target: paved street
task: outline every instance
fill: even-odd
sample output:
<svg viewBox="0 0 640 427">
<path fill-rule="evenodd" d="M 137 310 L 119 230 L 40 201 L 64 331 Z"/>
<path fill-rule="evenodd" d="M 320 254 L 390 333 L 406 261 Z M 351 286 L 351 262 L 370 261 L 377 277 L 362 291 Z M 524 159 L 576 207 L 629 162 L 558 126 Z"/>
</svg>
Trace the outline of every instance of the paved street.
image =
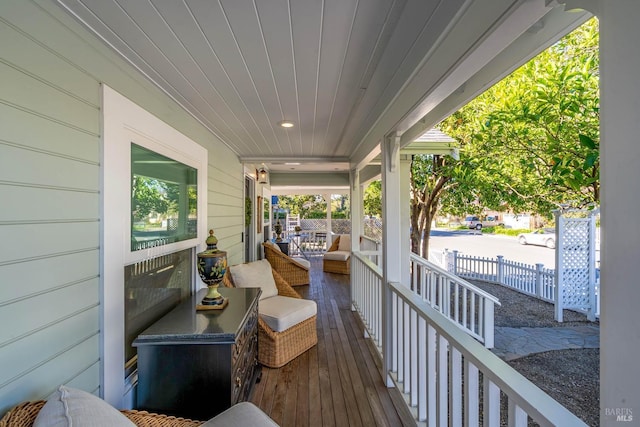
<svg viewBox="0 0 640 427">
<path fill-rule="evenodd" d="M 478 234 L 474 231 L 460 230 L 435 229 L 431 231 L 430 245 L 430 249 L 440 251 L 447 249 L 451 251 L 454 250 L 470 255 L 494 258 L 498 255 L 502 255 L 508 260 L 530 264 L 542 263 L 547 268 L 555 268 L 555 251 L 542 246 L 520 245 L 515 237 L 500 235 Z"/>
</svg>

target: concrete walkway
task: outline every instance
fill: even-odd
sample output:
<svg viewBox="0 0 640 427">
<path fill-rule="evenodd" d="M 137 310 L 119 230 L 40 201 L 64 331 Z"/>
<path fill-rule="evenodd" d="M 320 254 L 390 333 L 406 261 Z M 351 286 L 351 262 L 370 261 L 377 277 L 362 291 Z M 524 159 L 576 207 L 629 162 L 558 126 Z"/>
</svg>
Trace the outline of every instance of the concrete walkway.
<svg viewBox="0 0 640 427">
<path fill-rule="evenodd" d="M 495 346 L 492 352 L 505 360 L 512 360 L 532 354 L 553 350 L 591 348 L 599 348 L 599 325 L 585 325 L 583 326 L 543 328 L 529 328 L 495 327 Z"/>
</svg>

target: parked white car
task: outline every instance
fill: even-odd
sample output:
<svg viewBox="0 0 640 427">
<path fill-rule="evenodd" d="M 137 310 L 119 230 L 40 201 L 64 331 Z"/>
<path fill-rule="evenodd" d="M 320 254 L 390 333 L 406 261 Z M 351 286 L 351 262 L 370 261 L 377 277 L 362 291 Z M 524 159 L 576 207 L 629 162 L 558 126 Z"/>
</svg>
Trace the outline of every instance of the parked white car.
<svg viewBox="0 0 640 427">
<path fill-rule="evenodd" d="M 518 240 L 520 244 L 525 245 L 529 244 L 532 245 L 536 245 L 545 246 L 552 249 L 556 247 L 556 241 L 555 230 L 543 229 L 539 229 L 529 233 L 522 233 L 518 235 Z"/>
</svg>

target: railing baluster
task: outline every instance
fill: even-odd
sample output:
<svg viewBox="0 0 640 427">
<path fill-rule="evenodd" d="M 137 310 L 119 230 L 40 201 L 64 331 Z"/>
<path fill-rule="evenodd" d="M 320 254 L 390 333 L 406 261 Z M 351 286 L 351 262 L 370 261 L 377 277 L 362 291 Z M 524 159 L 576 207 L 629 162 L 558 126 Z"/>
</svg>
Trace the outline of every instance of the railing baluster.
<svg viewBox="0 0 640 427">
<path fill-rule="evenodd" d="M 460 323 L 460 306 L 459 297 L 460 299 L 459 290 L 460 286 L 456 283 L 453 283 L 454 289 L 454 298 L 453 302 L 454 306 L 454 319 L 456 323 Z"/>
<path fill-rule="evenodd" d="M 402 325 L 403 341 L 403 383 L 404 387 L 403 388 L 405 394 L 410 392 L 410 366 L 411 361 L 410 334 L 410 308 L 408 304 L 403 304 L 403 321 Z"/>
<path fill-rule="evenodd" d="M 465 427 L 474 427 L 479 426 L 479 369 L 470 361 L 465 358 L 464 386 L 465 414 Z"/>
<path fill-rule="evenodd" d="M 438 360 L 437 365 L 438 373 L 437 380 L 438 388 L 437 392 L 438 410 L 438 426 L 446 426 L 448 423 L 448 402 L 449 398 L 448 387 L 448 342 L 444 336 L 440 335 L 438 337 Z"/>
<path fill-rule="evenodd" d="M 428 423 L 429 427 L 435 427 L 437 422 L 437 383 L 436 383 L 438 375 L 437 374 L 436 358 L 437 354 L 437 336 L 435 328 L 428 324 L 427 327 L 427 404 L 428 408 L 427 413 Z"/>
<path fill-rule="evenodd" d="M 468 308 L 468 301 L 467 303 L 468 295 L 468 289 L 465 287 L 463 290 L 463 297 L 462 302 L 463 306 L 462 311 L 463 315 L 463 319 L 462 323 L 465 328 L 468 328 L 468 318 L 467 314 Z"/>
<path fill-rule="evenodd" d="M 417 355 L 416 355 L 418 371 L 418 386 L 417 419 L 422 422 L 427 419 L 427 404 L 428 400 L 427 389 L 427 379 L 429 366 L 427 364 L 427 323 L 423 316 L 418 316 L 417 334 L 418 338 L 417 349 Z"/>
<path fill-rule="evenodd" d="M 453 347 L 449 350 L 450 359 L 449 363 L 450 369 L 450 383 L 449 387 L 450 391 L 449 404 L 449 410 L 451 422 L 451 427 L 462 427 L 462 401 L 463 397 L 462 392 L 462 357 L 460 351 Z"/>
<path fill-rule="evenodd" d="M 484 426 L 493 427 L 498 427 L 500 424 L 500 390 L 489 378 L 485 377 L 484 379 L 483 402 L 483 414 Z"/>
<path fill-rule="evenodd" d="M 404 381 L 404 344 L 403 346 L 404 338 L 404 331 L 402 325 L 403 316 L 404 312 L 404 301 L 399 298 L 397 306 L 397 326 L 396 330 L 397 340 L 397 345 L 396 354 L 398 367 L 397 372 L 398 381 L 401 383 Z"/>
<path fill-rule="evenodd" d="M 470 321 L 469 330 L 475 332 L 476 330 L 476 294 L 472 293 L 470 297 Z"/>
<path fill-rule="evenodd" d="M 416 356 L 418 349 L 418 339 L 417 312 L 411 308 L 410 313 L 410 349 L 409 354 L 414 357 L 410 357 L 410 401 L 411 406 L 416 407 L 418 403 L 418 359 Z"/>
<path fill-rule="evenodd" d="M 508 427 L 526 427 L 528 423 L 527 415 L 525 411 L 516 404 L 513 399 L 509 399 L 508 404 Z"/>
</svg>

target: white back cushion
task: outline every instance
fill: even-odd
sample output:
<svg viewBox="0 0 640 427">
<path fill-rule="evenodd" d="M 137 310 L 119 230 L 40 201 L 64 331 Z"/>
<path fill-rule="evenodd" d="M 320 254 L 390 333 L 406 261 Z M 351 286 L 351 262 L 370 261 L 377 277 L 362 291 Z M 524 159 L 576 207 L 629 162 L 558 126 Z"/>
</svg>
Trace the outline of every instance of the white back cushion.
<svg viewBox="0 0 640 427">
<path fill-rule="evenodd" d="M 338 245 L 338 250 L 343 251 L 351 251 L 351 236 L 347 234 L 341 234 L 340 237 Z"/>
<path fill-rule="evenodd" d="M 267 260 L 262 260 L 253 262 L 231 266 L 230 269 L 235 286 L 239 288 L 254 287 L 259 287 L 262 289 L 261 300 L 267 298 L 278 295 L 278 290 L 275 283 L 272 272 L 271 265 Z"/>
<path fill-rule="evenodd" d="M 264 243 L 267 245 L 269 245 L 269 247 L 280 252 L 281 252 L 280 246 L 272 242 L 269 241 Z"/>
</svg>

